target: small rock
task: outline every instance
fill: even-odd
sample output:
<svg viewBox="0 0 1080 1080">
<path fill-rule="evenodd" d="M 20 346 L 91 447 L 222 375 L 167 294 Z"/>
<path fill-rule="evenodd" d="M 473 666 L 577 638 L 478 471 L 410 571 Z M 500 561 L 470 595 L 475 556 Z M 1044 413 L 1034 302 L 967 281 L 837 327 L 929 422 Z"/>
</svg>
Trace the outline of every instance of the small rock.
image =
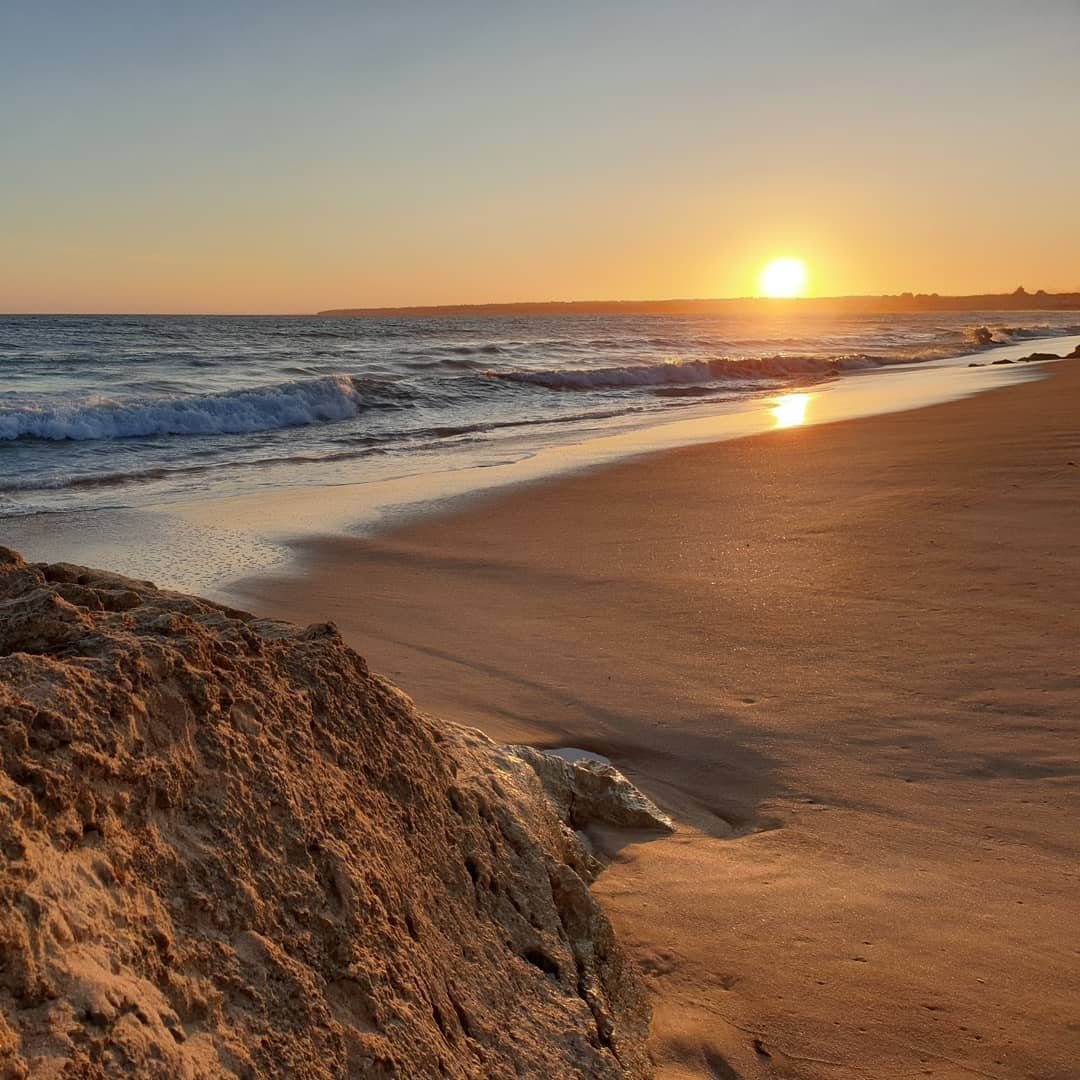
<svg viewBox="0 0 1080 1080">
<path fill-rule="evenodd" d="M 579 830 L 593 821 L 624 828 L 657 830 L 671 833 L 675 831 L 675 823 L 613 766 L 605 762 L 585 759 L 574 762 L 529 746 L 506 746 L 503 751 L 528 763 L 535 772 L 559 815 L 572 829 Z"/>
</svg>

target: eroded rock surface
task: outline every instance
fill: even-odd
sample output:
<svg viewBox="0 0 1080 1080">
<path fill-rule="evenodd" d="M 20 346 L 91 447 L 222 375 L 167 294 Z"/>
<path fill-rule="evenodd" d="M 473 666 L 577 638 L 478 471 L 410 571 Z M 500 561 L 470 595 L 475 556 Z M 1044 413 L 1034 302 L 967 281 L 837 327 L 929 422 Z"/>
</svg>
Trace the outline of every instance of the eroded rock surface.
<svg viewBox="0 0 1080 1080">
<path fill-rule="evenodd" d="M 575 830 L 583 829 L 593 822 L 623 828 L 672 832 L 675 828 L 674 822 L 653 803 L 618 770 L 605 761 L 582 758 L 573 761 L 529 746 L 514 745 L 501 748 L 503 752 L 526 761 L 536 774 L 563 821 Z"/>
<path fill-rule="evenodd" d="M 648 1011 L 641 985 L 585 884 L 595 865 L 553 810 L 529 754 L 495 752 L 484 736 L 433 722 L 366 666 L 329 625 L 298 629 L 92 570 L 64 565 L 30 566 L 0 550 L 0 1075 L 51 1077 L 644 1077 Z"/>
</svg>

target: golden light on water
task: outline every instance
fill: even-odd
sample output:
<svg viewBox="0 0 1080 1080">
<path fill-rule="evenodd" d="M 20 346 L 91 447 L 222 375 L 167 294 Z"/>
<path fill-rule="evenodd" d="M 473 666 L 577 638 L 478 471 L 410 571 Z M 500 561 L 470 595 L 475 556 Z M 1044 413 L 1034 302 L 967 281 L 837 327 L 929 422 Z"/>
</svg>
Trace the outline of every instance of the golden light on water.
<svg viewBox="0 0 1080 1080">
<path fill-rule="evenodd" d="M 770 298 L 792 298 L 802 296 L 806 291 L 807 275 L 805 263 L 799 258 L 784 257 L 772 260 L 762 270 L 759 277 L 759 290 L 761 295 Z"/>
<path fill-rule="evenodd" d="M 783 428 L 801 425 L 805 422 L 807 408 L 811 395 L 804 393 L 788 395 L 779 399 L 770 411 L 775 419 L 775 427 Z"/>
</svg>

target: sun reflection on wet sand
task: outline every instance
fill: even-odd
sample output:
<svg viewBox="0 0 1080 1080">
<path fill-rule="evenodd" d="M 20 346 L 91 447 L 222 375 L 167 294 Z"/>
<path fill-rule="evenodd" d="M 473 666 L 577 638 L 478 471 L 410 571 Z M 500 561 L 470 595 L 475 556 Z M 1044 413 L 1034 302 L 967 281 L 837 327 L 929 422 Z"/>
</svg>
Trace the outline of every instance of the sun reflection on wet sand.
<svg viewBox="0 0 1080 1080">
<path fill-rule="evenodd" d="M 775 427 L 782 428 L 801 425 L 805 422 L 807 406 L 812 395 L 804 393 L 799 393 L 785 396 L 779 399 L 770 411 L 775 419 Z"/>
</svg>

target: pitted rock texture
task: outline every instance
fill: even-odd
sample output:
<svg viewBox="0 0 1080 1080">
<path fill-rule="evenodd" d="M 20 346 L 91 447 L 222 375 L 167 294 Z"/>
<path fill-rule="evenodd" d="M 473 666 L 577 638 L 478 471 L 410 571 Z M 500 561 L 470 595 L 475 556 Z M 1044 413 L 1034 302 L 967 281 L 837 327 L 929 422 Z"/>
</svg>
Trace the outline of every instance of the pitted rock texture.
<svg viewBox="0 0 1080 1080">
<path fill-rule="evenodd" d="M 329 625 L 297 629 L 94 570 L 65 565 L 29 565 L 0 550 L 0 1075 L 46 1077 L 627 1077 L 646 1077 L 648 1011 L 641 985 L 585 883 L 596 867 L 552 808 L 532 768 L 479 735 L 422 717 L 403 694 L 372 673 Z"/>
<path fill-rule="evenodd" d="M 674 832 L 675 823 L 620 772 L 607 762 L 587 759 L 574 761 L 528 746 L 515 745 L 503 747 L 503 752 L 515 756 L 528 763 L 538 777 L 561 819 L 574 830 L 581 830 L 594 822 L 622 828 Z"/>
</svg>

